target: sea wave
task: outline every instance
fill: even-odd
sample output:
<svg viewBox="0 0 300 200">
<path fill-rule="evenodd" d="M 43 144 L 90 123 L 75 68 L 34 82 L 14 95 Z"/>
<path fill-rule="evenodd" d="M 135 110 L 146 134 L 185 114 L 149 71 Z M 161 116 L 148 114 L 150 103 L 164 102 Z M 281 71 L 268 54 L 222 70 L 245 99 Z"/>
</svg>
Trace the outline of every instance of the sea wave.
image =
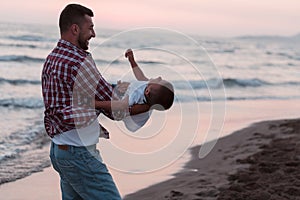
<svg viewBox="0 0 300 200">
<path fill-rule="evenodd" d="M 207 96 L 200 96 L 194 95 L 196 96 L 186 95 L 177 95 L 175 101 L 175 102 L 186 103 L 206 102 L 211 102 L 230 101 L 236 101 L 261 100 L 283 100 L 296 99 L 300 99 L 300 96 L 257 96 L 228 96 L 224 97 L 220 96 L 215 97 Z"/>
<path fill-rule="evenodd" d="M 244 97 L 237 97 L 230 96 L 226 97 L 226 100 L 231 101 L 250 100 L 283 100 L 296 99 L 300 99 L 300 96 L 251 96 L 247 97 L 243 96 Z"/>
<path fill-rule="evenodd" d="M 13 40 L 28 41 L 47 41 L 48 39 L 44 37 L 36 35 L 20 35 L 18 36 L 9 36 L 6 38 Z"/>
<path fill-rule="evenodd" d="M 29 44 L 13 44 L 7 43 L 9 44 L 5 43 L 0 43 L 0 46 L 3 47 L 11 47 L 9 48 L 14 47 L 18 47 L 22 48 L 22 47 L 34 49 L 39 47 L 37 45 Z"/>
<path fill-rule="evenodd" d="M 224 86 L 226 88 L 230 88 L 239 87 L 243 88 L 248 87 L 255 87 L 276 86 L 300 86 L 300 82 L 294 81 L 280 82 L 274 83 L 270 82 L 260 79 L 257 78 L 247 79 L 227 78 L 223 79 L 217 79 L 211 78 L 213 79 L 204 80 L 200 80 L 180 81 L 172 81 L 176 89 L 182 90 L 195 89 L 220 89 Z"/>
<path fill-rule="evenodd" d="M 42 99 L 38 98 L 9 98 L 7 99 L 0 99 L 0 106 L 3 107 L 21 108 L 32 109 L 36 109 L 44 107 Z"/>
<path fill-rule="evenodd" d="M 44 62 L 45 60 L 45 58 L 40 58 L 34 57 L 23 55 L 3 55 L 1 56 L 0 57 L 0 62 Z"/>
<path fill-rule="evenodd" d="M 109 60 L 98 59 L 95 59 L 95 63 L 98 64 L 119 64 L 122 62 L 118 60 L 107 61 Z"/>
<path fill-rule="evenodd" d="M 166 63 L 158 61 L 150 61 L 142 60 L 138 62 L 141 64 L 166 64 Z"/>
<path fill-rule="evenodd" d="M 266 81 L 257 78 L 249 79 L 238 79 L 232 78 L 228 78 L 223 80 L 225 87 L 237 87 L 235 86 L 242 87 L 258 87 L 268 85 L 270 85 L 270 83 Z"/>
<path fill-rule="evenodd" d="M 4 183 L 10 182 L 27 176 L 35 172 L 43 170 L 43 168 L 50 166 L 49 158 L 47 157 L 48 153 L 48 148 L 46 144 L 48 144 L 50 140 L 45 131 L 42 121 L 38 119 L 38 121 L 22 130 L 12 133 L 6 137 L 2 138 L 0 142 L 0 161 L 2 169 L 0 173 L 0 185 Z"/>
<path fill-rule="evenodd" d="M 18 79 L 9 79 L 1 78 L 0 76 L 0 84 L 7 83 L 13 85 L 22 85 L 27 84 L 36 85 L 40 85 L 41 83 L 41 81 L 39 80 L 34 80 Z"/>
<path fill-rule="evenodd" d="M 286 58 L 290 60 L 294 60 L 299 61 L 300 59 L 300 55 L 295 52 L 294 53 L 280 52 L 273 52 L 268 50 L 268 51 L 265 52 L 267 56 L 268 55 L 273 55 Z"/>
<path fill-rule="evenodd" d="M 271 84 L 267 82 L 259 79 L 253 78 L 255 79 L 237 79 L 233 78 L 219 79 L 212 78 L 212 79 L 207 80 L 179 81 L 175 81 L 171 83 L 174 83 L 176 89 L 207 89 L 205 88 L 214 89 L 220 89 L 223 85 L 225 88 L 236 87 L 257 87 L 261 86 L 270 85 Z"/>
<path fill-rule="evenodd" d="M 107 60 L 99 59 L 95 59 L 96 64 L 115 64 L 113 65 L 120 64 L 127 64 L 127 62 L 122 60 L 122 61 L 117 59 L 115 60 Z M 140 59 L 139 64 L 154 64 L 152 65 L 158 64 L 156 65 L 161 64 L 165 64 L 165 63 L 157 61 L 149 61 L 145 60 L 141 60 Z"/>
</svg>

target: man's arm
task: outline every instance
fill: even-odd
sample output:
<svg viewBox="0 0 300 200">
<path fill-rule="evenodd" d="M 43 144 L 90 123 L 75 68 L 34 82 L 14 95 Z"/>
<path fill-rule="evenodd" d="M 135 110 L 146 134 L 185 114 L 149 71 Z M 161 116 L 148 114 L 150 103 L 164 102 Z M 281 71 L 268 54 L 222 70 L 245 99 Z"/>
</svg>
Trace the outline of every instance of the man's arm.
<svg viewBox="0 0 300 200">
<path fill-rule="evenodd" d="M 104 101 L 95 101 L 95 108 L 98 109 L 104 109 L 104 110 L 109 112 L 114 111 L 116 111 L 128 109 L 129 105 L 128 104 L 128 96 L 121 100 Z"/>
<path fill-rule="evenodd" d="M 134 74 L 137 80 L 142 81 L 148 81 L 149 79 L 145 76 L 143 72 L 136 62 L 134 58 L 134 55 L 132 50 L 130 49 L 128 49 L 125 54 L 125 57 L 128 58 L 128 62 L 129 61 L 132 68 Z"/>
<path fill-rule="evenodd" d="M 149 111 L 150 110 L 150 106 L 146 104 L 136 104 L 130 107 L 128 105 L 128 97 L 127 97 L 122 100 L 116 101 L 118 100 L 110 101 L 95 101 L 95 108 L 98 109 L 102 109 L 108 112 L 117 111 L 124 111 L 129 110 L 129 114 L 132 115 L 134 115 Z"/>
</svg>

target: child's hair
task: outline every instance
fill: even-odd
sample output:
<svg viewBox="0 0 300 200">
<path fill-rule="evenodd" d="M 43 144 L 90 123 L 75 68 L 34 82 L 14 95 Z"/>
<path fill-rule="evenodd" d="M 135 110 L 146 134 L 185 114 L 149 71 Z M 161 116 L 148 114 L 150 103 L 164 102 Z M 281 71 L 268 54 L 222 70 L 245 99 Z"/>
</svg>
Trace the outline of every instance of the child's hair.
<svg viewBox="0 0 300 200">
<path fill-rule="evenodd" d="M 151 95 L 151 97 L 147 99 L 148 104 L 154 109 L 159 110 L 168 110 L 172 105 L 174 101 L 174 90 L 173 85 L 169 82 L 164 80 L 159 83 L 156 84 L 160 85 L 160 88 L 155 95 Z"/>
</svg>

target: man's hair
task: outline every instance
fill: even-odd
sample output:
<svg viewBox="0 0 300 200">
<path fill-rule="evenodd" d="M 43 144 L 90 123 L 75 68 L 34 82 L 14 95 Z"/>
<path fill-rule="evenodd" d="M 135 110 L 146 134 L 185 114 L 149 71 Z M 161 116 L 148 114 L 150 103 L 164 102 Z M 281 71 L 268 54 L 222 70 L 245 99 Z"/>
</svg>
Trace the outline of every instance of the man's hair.
<svg viewBox="0 0 300 200">
<path fill-rule="evenodd" d="M 147 99 L 148 104 L 154 109 L 159 110 L 168 110 L 172 105 L 174 101 L 174 90 L 173 86 L 170 82 L 163 80 L 163 81 L 159 83 L 160 87 L 159 91 L 158 89 L 155 95 L 150 95 L 150 97 L 151 98 Z"/>
<path fill-rule="evenodd" d="M 94 16 L 93 12 L 90 9 L 78 4 L 68 4 L 63 10 L 60 15 L 59 22 L 60 32 L 61 34 L 67 31 L 72 24 L 76 24 L 80 26 L 82 21 L 83 21 L 85 15 L 92 17 Z"/>
</svg>

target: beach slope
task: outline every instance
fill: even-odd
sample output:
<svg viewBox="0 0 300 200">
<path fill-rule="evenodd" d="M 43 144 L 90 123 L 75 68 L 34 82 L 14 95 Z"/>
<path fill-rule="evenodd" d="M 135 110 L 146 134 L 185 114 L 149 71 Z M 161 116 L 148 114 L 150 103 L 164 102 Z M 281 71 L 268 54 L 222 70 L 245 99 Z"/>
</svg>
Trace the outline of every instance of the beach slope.
<svg viewBox="0 0 300 200">
<path fill-rule="evenodd" d="M 291 120 L 281 120 L 260 122 L 238 131 L 226 137 L 219 139 L 216 145 L 210 153 L 203 159 L 198 159 L 199 146 L 192 148 L 191 152 L 193 156 L 192 160 L 188 162 L 182 171 L 176 174 L 174 178 L 126 196 L 125 200 L 134 200 L 141 199 L 145 200 L 176 199 L 176 200 L 203 199 L 207 200 L 214 199 L 224 200 L 235 199 L 300 199 L 300 119 L 293 119 Z"/>
</svg>

